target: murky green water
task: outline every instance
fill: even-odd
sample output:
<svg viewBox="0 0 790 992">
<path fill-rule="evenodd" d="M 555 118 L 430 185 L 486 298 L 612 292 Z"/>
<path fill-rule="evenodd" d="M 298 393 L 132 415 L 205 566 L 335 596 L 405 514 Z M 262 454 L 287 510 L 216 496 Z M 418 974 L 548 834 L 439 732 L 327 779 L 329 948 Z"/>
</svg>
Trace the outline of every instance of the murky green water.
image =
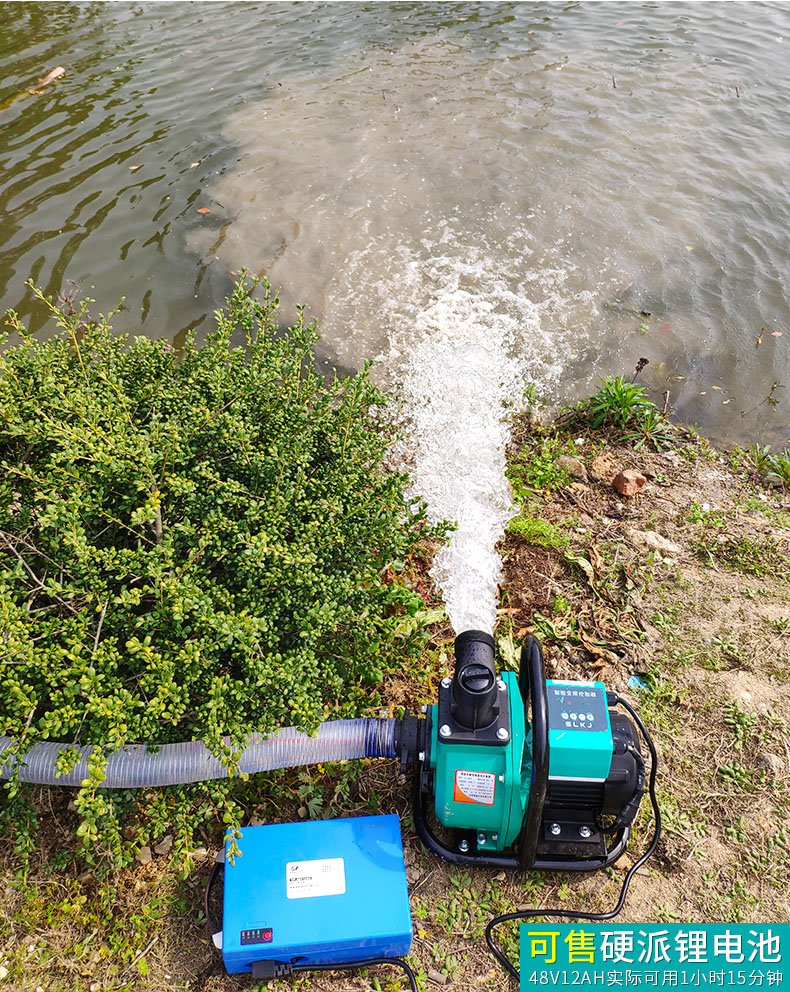
<svg viewBox="0 0 790 992">
<path fill-rule="evenodd" d="M 189 326 L 205 328 L 242 264 L 273 279 L 290 309 L 299 300 L 323 320 L 326 362 L 348 368 L 379 355 L 384 379 L 398 378 L 399 364 L 426 335 L 478 326 L 554 398 L 571 399 L 603 374 L 631 371 L 640 356 L 650 358 L 646 382 L 669 391 L 678 414 L 718 437 L 788 444 L 790 160 L 790 8 L 783 4 L 386 4 L 35 4 L 22 2 L 0 6 L 0 295 L 3 305 L 29 312 L 24 283 L 30 277 L 51 293 L 76 291 L 96 298 L 99 311 L 127 298 L 117 328 L 171 339 Z M 25 91 L 58 64 L 67 74 L 35 97 Z"/>
</svg>

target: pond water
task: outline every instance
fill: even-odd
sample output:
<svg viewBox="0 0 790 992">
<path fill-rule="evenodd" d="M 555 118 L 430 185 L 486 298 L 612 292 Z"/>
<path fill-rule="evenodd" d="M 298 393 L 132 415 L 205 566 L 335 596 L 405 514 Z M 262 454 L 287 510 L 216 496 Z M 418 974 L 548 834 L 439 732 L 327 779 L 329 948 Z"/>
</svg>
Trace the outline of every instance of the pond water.
<svg viewBox="0 0 790 992">
<path fill-rule="evenodd" d="M 119 330 L 177 339 L 190 326 L 205 331 L 241 266 L 279 286 L 286 316 L 300 303 L 321 321 L 323 363 L 346 371 L 376 357 L 378 378 L 403 390 L 412 419 L 415 484 L 440 514 L 470 518 L 462 560 L 492 589 L 493 541 L 510 509 L 501 480 L 504 438 L 500 412 L 530 381 L 553 402 L 568 402 L 594 388 L 598 375 L 631 373 L 640 357 L 650 359 L 641 380 L 714 439 L 787 445 L 790 332 L 788 232 L 790 228 L 790 6 L 763 3 L 37 4 L 24 2 L 0 6 L 0 298 L 38 324 L 41 317 L 26 295 L 26 278 L 50 291 L 92 296 L 103 312 L 125 297 L 125 308 L 113 321 Z M 34 96 L 26 92 L 55 65 L 66 74 Z"/>
</svg>

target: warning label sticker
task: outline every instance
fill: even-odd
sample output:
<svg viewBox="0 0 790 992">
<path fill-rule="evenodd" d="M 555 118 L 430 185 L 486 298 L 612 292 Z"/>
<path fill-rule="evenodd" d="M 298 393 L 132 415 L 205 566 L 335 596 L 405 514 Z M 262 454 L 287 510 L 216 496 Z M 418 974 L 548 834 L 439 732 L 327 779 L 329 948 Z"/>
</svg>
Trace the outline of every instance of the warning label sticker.
<svg viewBox="0 0 790 992">
<path fill-rule="evenodd" d="M 288 899 L 306 898 L 344 894 L 346 890 L 344 862 L 343 858 L 291 862 L 286 864 L 286 893 Z"/>
<path fill-rule="evenodd" d="M 488 805 L 493 805 L 494 801 L 496 778 L 496 774 L 457 769 L 455 773 L 454 790 L 453 800 L 457 802 L 464 802 Z"/>
</svg>

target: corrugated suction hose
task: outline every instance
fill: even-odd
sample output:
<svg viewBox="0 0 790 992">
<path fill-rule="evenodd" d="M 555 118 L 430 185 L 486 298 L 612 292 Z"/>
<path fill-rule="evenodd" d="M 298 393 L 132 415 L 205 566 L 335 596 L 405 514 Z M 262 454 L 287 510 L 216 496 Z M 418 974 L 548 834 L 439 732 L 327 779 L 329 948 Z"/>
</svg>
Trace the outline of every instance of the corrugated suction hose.
<svg viewBox="0 0 790 992">
<path fill-rule="evenodd" d="M 235 756 L 241 773 L 252 773 L 316 763 L 368 757 L 396 757 L 396 719 L 362 718 L 327 722 L 320 725 L 316 737 L 291 728 L 283 728 L 269 737 L 253 734 Z M 131 745 L 109 755 L 101 787 L 124 789 L 182 784 L 228 777 L 227 769 L 200 740 L 162 745 L 152 752 L 147 745 Z M 75 747 L 64 743 L 40 742 L 35 744 L 21 756 L 3 757 L 17 743 L 11 738 L 0 736 L 0 777 L 9 779 L 17 767 L 19 781 L 54 786 L 80 786 L 89 775 L 87 763 L 95 745 Z M 56 763 L 62 751 L 76 752 L 79 756 L 74 768 L 68 774 L 56 775 Z"/>
</svg>

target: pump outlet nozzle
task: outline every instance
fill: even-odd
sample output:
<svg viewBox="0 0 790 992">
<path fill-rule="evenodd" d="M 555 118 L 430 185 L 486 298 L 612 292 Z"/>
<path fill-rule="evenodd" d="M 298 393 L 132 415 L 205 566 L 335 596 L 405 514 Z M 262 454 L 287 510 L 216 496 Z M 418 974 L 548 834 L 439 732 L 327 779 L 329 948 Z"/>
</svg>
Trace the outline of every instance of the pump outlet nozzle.
<svg viewBox="0 0 790 992">
<path fill-rule="evenodd" d="M 455 670 L 452 682 L 450 711 L 455 721 L 462 727 L 475 730 L 491 726 L 500 711 L 497 704 L 498 694 L 494 658 L 494 640 L 488 633 L 476 630 L 467 630 L 458 635 L 454 646 L 456 661 Z"/>
</svg>

